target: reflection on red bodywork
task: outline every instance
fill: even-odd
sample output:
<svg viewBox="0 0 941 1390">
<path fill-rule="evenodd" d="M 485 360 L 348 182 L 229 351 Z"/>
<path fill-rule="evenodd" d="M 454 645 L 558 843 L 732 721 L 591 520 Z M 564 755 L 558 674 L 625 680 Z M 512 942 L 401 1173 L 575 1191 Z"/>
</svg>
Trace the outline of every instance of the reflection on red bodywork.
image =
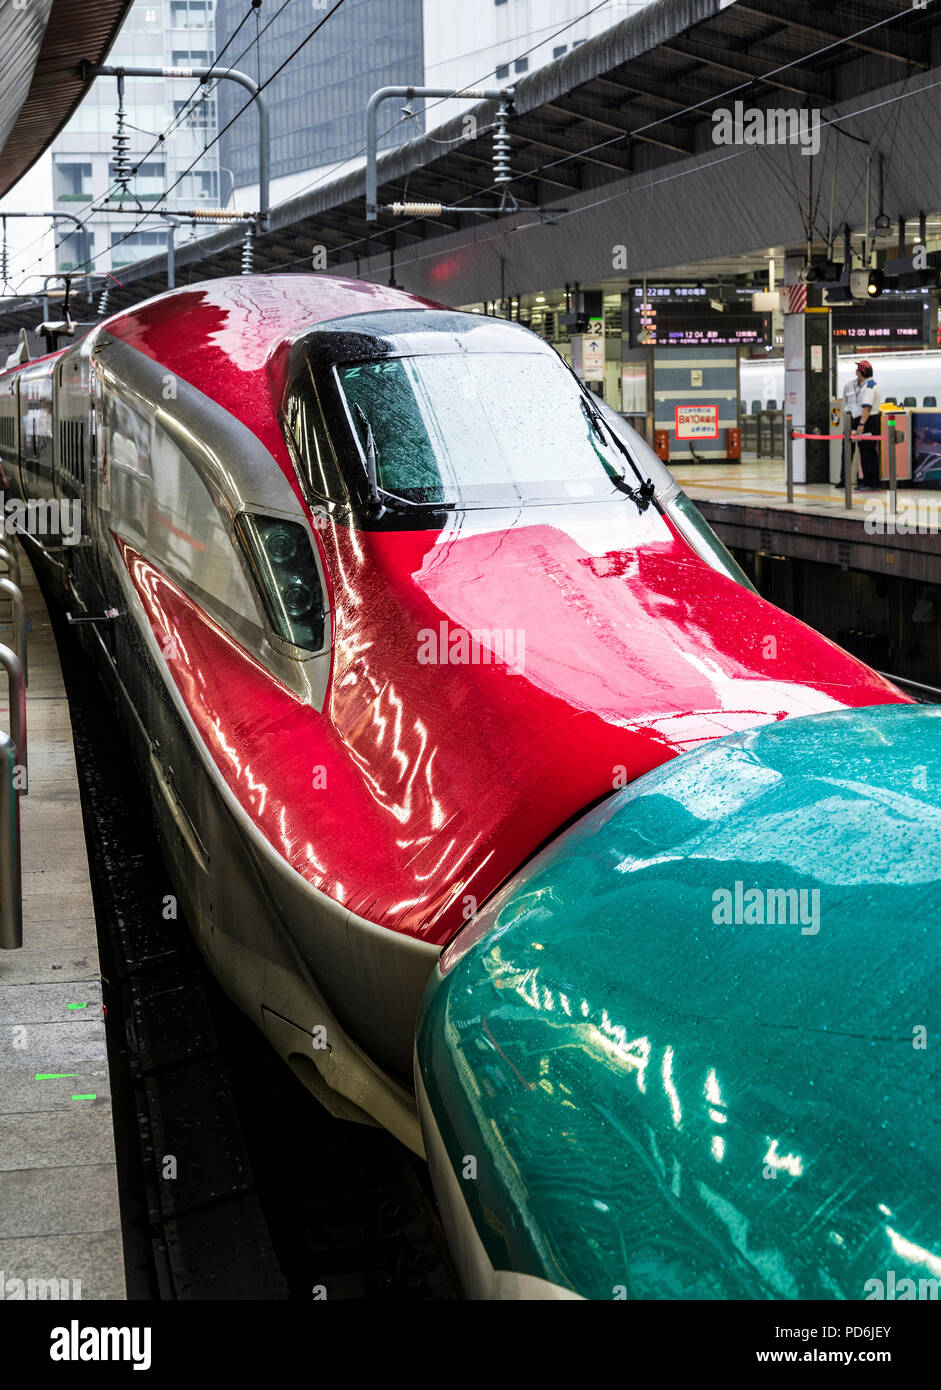
<svg viewBox="0 0 941 1390">
<path fill-rule="evenodd" d="M 168 666 L 217 768 L 265 836 L 297 871 L 329 896 L 377 924 L 440 944 L 454 934 L 469 912 L 564 824 L 600 797 L 701 741 L 794 714 L 904 700 L 888 683 L 816 633 L 705 566 L 652 509 L 641 518 L 627 501 L 613 508 L 571 507 L 524 525 L 520 514 L 491 531 L 481 515 L 437 532 L 359 532 L 332 525 L 320 534 L 335 601 L 333 670 L 322 713 L 304 704 L 241 648 L 147 559 L 116 537 L 161 649 L 174 652 Z M 495 626 L 524 634 L 522 670 L 491 658 L 485 641 L 470 665 L 419 659 L 429 633 L 491 634 Z"/>
</svg>

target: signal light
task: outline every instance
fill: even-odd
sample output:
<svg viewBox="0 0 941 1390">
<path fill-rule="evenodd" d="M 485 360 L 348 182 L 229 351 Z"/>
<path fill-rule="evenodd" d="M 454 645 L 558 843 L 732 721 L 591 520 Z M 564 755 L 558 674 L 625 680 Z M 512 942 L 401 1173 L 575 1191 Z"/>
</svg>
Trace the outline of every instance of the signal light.
<svg viewBox="0 0 941 1390">
<path fill-rule="evenodd" d="M 883 271 L 877 269 L 859 269 L 850 272 L 849 286 L 852 297 L 858 299 L 866 299 L 878 297 L 882 294 L 884 283 Z"/>
</svg>

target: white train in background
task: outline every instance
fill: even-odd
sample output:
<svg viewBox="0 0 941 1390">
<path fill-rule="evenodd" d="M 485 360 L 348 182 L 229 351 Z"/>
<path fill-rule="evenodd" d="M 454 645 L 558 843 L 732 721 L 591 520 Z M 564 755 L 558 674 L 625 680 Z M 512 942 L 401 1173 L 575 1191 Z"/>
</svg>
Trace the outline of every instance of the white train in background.
<svg viewBox="0 0 941 1390">
<path fill-rule="evenodd" d="M 854 373 L 856 361 L 866 359 L 872 363 L 875 379 L 882 393 L 883 400 L 893 396 L 897 404 L 904 405 L 906 397 L 914 397 L 917 406 L 941 404 L 941 351 L 870 353 L 861 350 L 854 355 L 841 354 L 838 360 L 837 385 L 839 394 Z M 760 409 L 781 409 L 784 397 L 784 358 L 777 357 L 764 360 L 745 360 L 741 362 L 740 391 L 743 413 L 754 413 L 756 401 Z"/>
</svg>

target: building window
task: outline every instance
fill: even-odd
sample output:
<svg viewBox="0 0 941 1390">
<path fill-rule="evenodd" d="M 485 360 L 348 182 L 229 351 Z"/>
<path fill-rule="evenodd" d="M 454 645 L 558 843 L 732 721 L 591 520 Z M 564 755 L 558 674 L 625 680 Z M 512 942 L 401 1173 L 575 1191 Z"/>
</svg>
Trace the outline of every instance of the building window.
<svg viewBox="0 0 941 1390">
<path fill-rule="evenodd" d="M 494 0 L 495 6 L 499 6 L 507 3 L 507 0 Z"/>
<path fill-rule="evenodd" d="M 583 39 L 573 40 L 572 45 L 573 49 L 579 46 L 586 41 Z"/>
<path fill-rule="evenodd" d="M 171 0 L 170 10 L 171 16 L 171 26 L 175 28 L 205 28 L 211 23 L 212 15 L 211 4 L 204 0 Z"/>
<path fill-rule="evenodd" d="M 516 60 L 514 65 L 515 73 L 525 73 L 529 68 L 528 58 L 524 57 Z"/>
<path fill-rule="evenodd" d="M 92 197 L 92 163 L 57 163 L 54 168 L 55 201 L 89 201 Z"/>
<path fill-rule="evenodd" d="M 202 96 L 191 102 L 180 100 L 174 100 L 174 119 L 183 128 L 200 129 L 216 129 L 216 107 L 214 99 Z"/>
<path fill-rule="evenodd" d="M 129 184 L 129 190 L 132 196 L 136 195 L 141 202 L 150 201 L 158 201 L 164 193 L 165 181 L 165 164 L 161 161 L 144 161 L 138 167 Z M 109 181 L 113 186 L 115 178 L 115 165 L 109 161 Z M 117 200 L 121 195 L 112 191 L 112 200 Z"/>
<path fill-rule="evenodd" d="M 56 253 L 57 259 L 57 269 L 61 271 L 70 271 L 78 268 L 83 264 L 84 252 L 83 239 L 81 234 L 76 231 L 62 238 Z M 94 232 L 88 229 L 88 253 L 93 259 L 94 255 Z M 94 258 L 90 268 L 95 269 Z"/>
<path fill-rule="evenodd" d="M 174 197 L 187 201 L 218 200 L 216 173 L 207 171 L 196 171 L 186 174 L 174 192 Z"/>
<path fill-rule="evenodd" d="M 166 248 L 166 234 L 161 231 L 135 233 L 130 235 L 116 230 L 111 232 L 111 253 L 112 269 L 146 258 Z"/>
<path fill-rule="evenodd" d="M 566 53 L 567 49 L 567 45 L 562 45 L 554 48 L 553 51 L 553 59 L 558 59 Z"/>
<path fill-rule="evenodd" d="M 197 68 L 210 68 L 214 61 L 214 54 L 203 50 L 198 51 L 176 50 L 172 54 L 172 66 L 176 68 L 184 67 Z"/>
<path fill-rule="evenodd" d="M 509 65 L 506 64 L 496 66 L 495 75 L 497 79 L 506 79 L 509 75 Z"/>
</svg>

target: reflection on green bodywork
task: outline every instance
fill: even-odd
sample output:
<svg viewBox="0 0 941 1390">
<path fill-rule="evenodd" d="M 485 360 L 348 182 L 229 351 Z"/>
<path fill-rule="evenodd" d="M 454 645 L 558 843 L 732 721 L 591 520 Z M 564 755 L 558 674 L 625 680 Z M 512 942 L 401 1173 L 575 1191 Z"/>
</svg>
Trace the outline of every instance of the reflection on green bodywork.
<svg viewBox="0 0 941 1390">
<path fill-rule="evenodd" d="M 658 768 L 587 815 L 514 878 L 449 949 L 426 994 L 419 1026 L 419 1062 L 432 1113 L 493 1266 L 539 1276 L 591 1298 L 867 1298 L 906 1279 L 925 1298 L 941 1275 L 941 1200 L 936 1159 L 941 1143 L 938 923 L 941 906 L 941 708 L 884 706 L 794 719 L 717 741 Z M 477 1179 L 460 1178 L 468 1155 L 476 1157 Z"/>
</svg>

